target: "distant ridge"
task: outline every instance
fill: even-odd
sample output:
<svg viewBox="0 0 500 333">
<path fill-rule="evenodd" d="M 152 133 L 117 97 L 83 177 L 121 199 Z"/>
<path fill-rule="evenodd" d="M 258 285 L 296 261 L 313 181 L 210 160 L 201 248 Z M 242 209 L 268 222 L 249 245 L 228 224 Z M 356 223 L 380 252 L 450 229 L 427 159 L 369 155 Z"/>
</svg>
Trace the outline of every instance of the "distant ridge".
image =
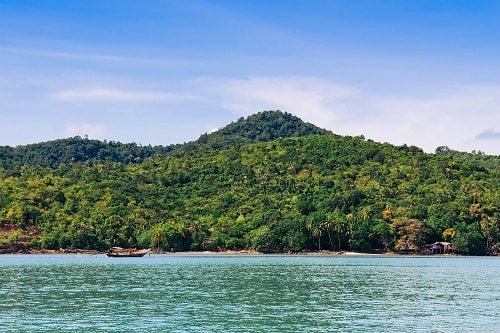
<svg viewBox="0 0 500 333">
<path fill-rule="evenodd" d="M 246 118 L 242 118 L 210 134 L 205 133 L 195 141 L 182 144 L 174 144 L 167 146 L 142 146 L 135 143 L 123 143 L 111 141 L 102 141 L 79 137 L 80 136 L 14 147 L 6 146 L 0 146 L 0 167 L 9 170 L 19 168 L 25 165 L 56 168 L 64 164 L 105 160 L 128 164 L 133 163 L 139 163 L 150 157 L 161 155 L 175 154 L 212 149 L 226 149 L 234 145 L 271 141 L 279 138 L 304 136 L 314 134 L 331 134 L 329 130 L 322 129 L 286 112 L 276 111 L 263 111 Z"/>
<path fill-rule="evenodd" d="M 164 154 L 174 148 L 159 146 L 154 147 L 148 146 L 141 146 L 134 143 L 129 143 L 125 144 L 111 141 L 109 142 L 85 138 L 77 136 L 74 137 L 14 147 L 6 146 L 0 146 L 0 167 L 8 170 L 19 168 L 25 165 L 56 168 L 62 164 L 66 164 L 82 162 L 91 162 L 99 160 L 108 160 L 123 163 L 137 163 L 149 157 L 160 154 Z"/>
</svg>

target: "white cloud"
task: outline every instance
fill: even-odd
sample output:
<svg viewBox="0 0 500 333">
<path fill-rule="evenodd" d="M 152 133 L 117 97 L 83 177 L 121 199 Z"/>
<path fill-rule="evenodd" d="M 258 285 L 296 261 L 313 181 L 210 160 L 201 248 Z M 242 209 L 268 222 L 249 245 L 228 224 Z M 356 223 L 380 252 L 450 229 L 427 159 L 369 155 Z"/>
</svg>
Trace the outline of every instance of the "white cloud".
<svg viewBox="0 0 500 333">
<path fill-rule="evenodd" d="M 395 96 L 370 96 L 364 93 L 366 116 L 360 119 L 353 119 L 343 124 L 343 131 L 351 132 L 357 129 L 358 133 L 379 141 L 389 142 L 395 144 L 406 144 L 419 146 L 428 152 L 433 152 L 439 145 L 447 145 L 451 148 L 463 151 L 484 150 L 489 153 L 498 153 L 498 147 L 478 141 L 477 133 L 491 124 L 500 124 L 500 87 L 457 87 L 453 92 L 445 96 L 430 98 L 403 98 Z"/>
<path fill-rule="evenodd" d="M 61 90 L 55 93 L 54 97 L 59 100 L 71 102 L 95 102 L 118 101 L 123 101 L 127 102 L 134 101 L 147 101 L 154 102 L 158 101 L 181 100 L 195 99 L 192 95 L 176 94 L 151 91 L 138 91 L 117 89 L 101 88 L 97 88 L 95 89 L 75 89 Z"/>
<path fill-rule="evenodd" d="M 354 87 L 335 84 L 318 78 L 306 77 L 256 77 L 248 79 L 225 79 L 213 80 L 209 79 L 199 80 L 199 84 L 210 88 L 209 94 L 218 99 L 222 106 L 241 115 L 247 115 L 266 110 L 278 110 L 290 112 L 306 121 L 314 123 L 320 126 L 330 126 L 339 119 L 344 118 L 343 114 L 346 110 L 350 100 L 356 96 L 358 92 Z"/>
<path fill-rule="evenodd" d="M 355 87 L 337 84 L 323 79 L 307 77 L 255 77 L 248 79 L 206 79 L 197 81 L 207 98 L 215 99 L 213 102 L 244 116 L 263 110 L 278 109 L 289 112 L 309 122 L 342 135 L 364 135 L 372 140 L 398 145 L 405 144 L 418 146 L 429 152 L 433 152 L 437 146 L 446 145 L 453 149 L 464 151 L 481 150 L 491 154 L 500 154 L 498 147 L 493 145 L 494 140 L 484 140 L 485 137 L 491 138 L 496 132 L 483 130 L 500 123 L 500 87 L 447 87 L 448 94 L 435 94 L 430 97 L 421 97 L 373 94 Z"/>
<path fill-rule="evenodd" d="M 102 140 L 106 139 L 107 129 L 105 125 L 100 124 L 78 123 L 67 123 L 62 131 L 63 137 L 67 137 L 82 136 L 82 137 L 87 136 L 93 139 L 97 139 Z"/>
</svg>

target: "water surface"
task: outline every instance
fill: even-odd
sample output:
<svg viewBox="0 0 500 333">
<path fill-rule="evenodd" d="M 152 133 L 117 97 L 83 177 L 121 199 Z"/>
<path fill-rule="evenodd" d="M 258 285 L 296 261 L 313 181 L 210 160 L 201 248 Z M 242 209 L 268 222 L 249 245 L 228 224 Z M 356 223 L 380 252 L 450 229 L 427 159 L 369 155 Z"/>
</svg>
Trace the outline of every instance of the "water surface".
<svg viewBox="0 0 500 333">
<path fill-rule="evenodd" d="M 4 255 L 0 256 L 0 332 L 500 332 L 500 258 L 474 257 L 441 257 L 268 255 L 154 255 L 142 258 L 108 258 L 103 255 Z"/>
</svg>

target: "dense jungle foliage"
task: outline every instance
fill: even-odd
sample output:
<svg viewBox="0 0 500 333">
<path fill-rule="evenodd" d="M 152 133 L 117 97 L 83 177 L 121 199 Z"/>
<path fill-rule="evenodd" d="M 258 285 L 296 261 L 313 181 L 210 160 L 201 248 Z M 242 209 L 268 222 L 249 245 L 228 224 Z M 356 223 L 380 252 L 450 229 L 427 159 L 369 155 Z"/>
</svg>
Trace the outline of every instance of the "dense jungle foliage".
<svg viewBox="0 0 500 333">
<path fill-rule="evenodd" d="M 78 148 L 96 144 L 92 139 L 72 138 L 78 145 L 67 148 L 69 156 L 88 153 L 92 158 L 82 161 L 61 158 L 60 164 L 28 163 L 0 168 L 0 248 L 58 248 L 105 249 L 111 246 L 154 248 L 179 251 L 192 250 L 250 249 L 265 252 L 293 252 L 306 250 L 421 251 L 427 243 L 450 240 L 461 254 L 484 254 L 498 252 L 500 247 L 500 157 L 457 152 L 443 146 L 438 148 L 435 154 L 426 154 L 420 148 L 377 143 L 362 137 L 341 137 L 302 122 L 297 118 L 282 112 L 263 112 L 232 124 L 214 133 L 202 135 L 197 141 L 161 151 L 151 147 L 151 153 L 136 160 L 120 153 L 125 146 L 140 149 L 137 145 L 117 145 L 116 159 L 96 156 Z M 108 156 L 114 155 L 111 143 L 102 143 L 110 152 Z"/>
</svg>

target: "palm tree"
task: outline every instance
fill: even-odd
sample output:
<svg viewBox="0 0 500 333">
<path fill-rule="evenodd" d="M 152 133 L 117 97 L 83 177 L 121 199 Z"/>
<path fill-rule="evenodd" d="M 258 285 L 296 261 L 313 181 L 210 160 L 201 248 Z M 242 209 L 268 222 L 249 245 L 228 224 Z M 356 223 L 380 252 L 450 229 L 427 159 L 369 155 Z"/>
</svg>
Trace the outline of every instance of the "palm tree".
<svg viewBox="0 0 500 333">
<path fill-rule="evenodd" d="M 362 220 L 366 222 L 367 221 L 371 218 L 370 212 L 370 208 L 366 207 L 364 207 L 361 212 L 361 216 Z"/>
<path fill-rule="evenodd" d="M 321 238 L 322 234 L 321 223 L 320 223 L 313 218 L 312 218 L 307 222 L 306 226 L 309 231 L 310 231 L 313 238 L 318 238 L 318 249 L 320 252 L 321 248 Z"/>
<path fill-rule="evenodd" d="M 340 213 L 338 209 L 335 209 L 335 211 L 327 215 L 328 222 L 332 224 L 332 229 L 335 230 L 336 234 L 337 234 L 338 250 L 342 249 L 341 248 L 341 234 L 345 231 L 345 227 L 346 223 L 344 216 Z"/>
<path fill-rule="evenodd" d="M 152 228 L 151 237 L 151 239 L 153 243 L 157 244 L 157 248 L 159 251 L 160 247 L 160 243 L 164 242 L 165 240 L 165 226 L 163 223 L 159 224 L 161 223 L 157 224 Z"/>
<path fill-rule="evenodd" d="M 352 232 L 353 226 L 355 223 L 357 219 L 357 218 L 354 214 L 350 213 L 346 215 L 346 219 L 348 223 L 349 229 L 349 235 L 352 235 Z"/>
<path fill-rule="evenodd" d="M 334 248 L 333 247 L 331 236 L 331 230 L 335 229 L 334 228 L 334 223 L 328 214 L 322 224 L 323 229 L 327 232 L 328 237 L 330 246 L 330 248 Z"/>
</svg>

